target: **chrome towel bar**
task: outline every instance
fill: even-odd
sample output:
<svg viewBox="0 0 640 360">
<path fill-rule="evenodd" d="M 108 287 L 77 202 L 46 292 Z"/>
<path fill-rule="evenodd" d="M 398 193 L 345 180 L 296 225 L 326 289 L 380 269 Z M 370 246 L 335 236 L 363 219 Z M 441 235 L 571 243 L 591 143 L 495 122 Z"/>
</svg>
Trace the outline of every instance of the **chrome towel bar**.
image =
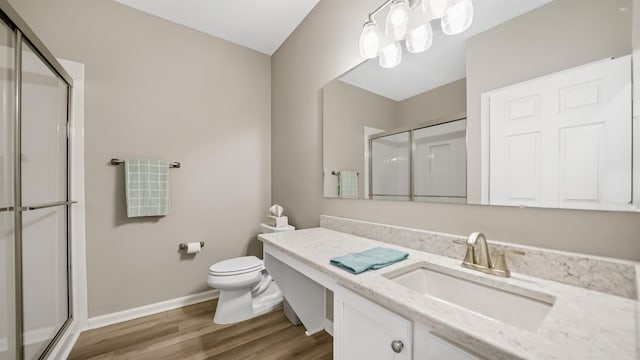
<svg viewBox="0 0 640 360">
<path fill-rule="evenodd" d="M 336 176 L 340 175 L 340 171 L 331 171 L 331 175 L 335 175 Z M 356 175 L 359 176 L 359 172 L 356 172 Z"/>
<path fill-rule="evenodd" d="M 125 161 L 121 159 L 113 158 L 110 160 L 110 164 L 113 165 L 118 165 L 124 163 Z M 181 166 L 180 162 L 170 162 L 169 164 L 169 168 L 180 168 Z"/>
</svg>

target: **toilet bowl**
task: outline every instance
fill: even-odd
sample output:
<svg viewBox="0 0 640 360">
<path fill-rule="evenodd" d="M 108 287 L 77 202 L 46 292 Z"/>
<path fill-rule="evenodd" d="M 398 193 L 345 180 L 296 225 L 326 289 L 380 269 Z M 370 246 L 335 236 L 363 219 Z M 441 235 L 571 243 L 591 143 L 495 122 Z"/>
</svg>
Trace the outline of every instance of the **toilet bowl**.
<svg viewBox="0 0 640 360">
<path fill-rule="evenodd" d="M 281 305 L 283 298 L 282 293 L 265 268 L 263 261 L 254 256 L 245 256 L 225 260 L 211 265 L 208 273 L 207 284 L 213 288 L 219 289 L 220 293 L 213 321 L 217 324 L 226 324 L 244 321 L 272 310 Z M 296 229 L 291 226 L 284 228 L 275 228 L 261 223 L 261 229 L 263 233 L 271 232 L 290 231 Z"/>
</svg>

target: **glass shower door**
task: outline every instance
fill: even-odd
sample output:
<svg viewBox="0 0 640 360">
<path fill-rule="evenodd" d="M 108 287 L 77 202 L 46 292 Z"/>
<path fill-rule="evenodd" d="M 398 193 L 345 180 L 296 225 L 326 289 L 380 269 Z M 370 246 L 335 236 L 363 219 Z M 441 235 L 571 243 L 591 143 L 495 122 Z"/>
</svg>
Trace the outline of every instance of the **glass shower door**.
<svg viewBox="0 0 640 360">
<path fill-rule="evenodd" d="M 71 211 L 69 197 L 69 101 L 72 79 L 24 21 L 6 1 L 0 1 L 0 360 L 44 359 L 62 336 L 72 320 L 70 268 L 70 241 L 69 220 Z"/>
<path fill-rule="evenodd" d="M 0 360 L 12 360 L 17 357 L 16 344 L 16 332 L 17 312 L 15 290 L 15 262 L 14 231 L 15 227 L 14 206 L 14 160 L 15 106 L 15 83 L 14 74 L 15 70 L 14 59 L 15 43 L 14 45 L 15 34 L 4 22 L 0 21 Z"/>
<path fill-rule="evenodd" d="M 370 161 L 371 169 L 371 177 L 370 179 L 373 199 L 401 200 L 410 200 L 410 163 L 411 147 L 410 132 L 406 131 L 400 133 L 378 137 L 371 140 L 371 157 Z"/>
<path fill-rule="evenodd" d="M 22 43 L 22 68 L 21 97 L 22 109 L 21 124 L 22 132 L 21 136 L 22 232 L 23 324 L 24 359 L 38 359 L 45 352 L 54 338 L 70 319 L 68 224 L 68 156 L 67 149 L 68 85 L 54 73 L 26 42 Z"/>
<path fill-rule="evenodd" d="M 466 119 L 462 119 L 414 130 L 414 143 L 415 151 L 413 159 L 414 195 L 414 201 L 442 202 L 453 203 L 466 203 L 466 167 Z"/>
</svg>

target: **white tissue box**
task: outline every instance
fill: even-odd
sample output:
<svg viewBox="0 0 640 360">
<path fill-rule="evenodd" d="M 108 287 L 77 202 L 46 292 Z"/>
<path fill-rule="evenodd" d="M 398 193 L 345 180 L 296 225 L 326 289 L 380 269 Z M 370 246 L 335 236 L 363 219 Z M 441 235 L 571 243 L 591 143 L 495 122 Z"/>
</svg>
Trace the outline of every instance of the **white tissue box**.
<svg viewBox="0 0 640 360">
<path fill-rule="evenodd" d="M 282 216 L 278 217 L 270 215 L 268 215 L 266 220 L 265 222 L 267 225 L 279 228 L 280 227 L 284 227 L 288 226 L 288 217 L 286 216 Z"/>
</svg>

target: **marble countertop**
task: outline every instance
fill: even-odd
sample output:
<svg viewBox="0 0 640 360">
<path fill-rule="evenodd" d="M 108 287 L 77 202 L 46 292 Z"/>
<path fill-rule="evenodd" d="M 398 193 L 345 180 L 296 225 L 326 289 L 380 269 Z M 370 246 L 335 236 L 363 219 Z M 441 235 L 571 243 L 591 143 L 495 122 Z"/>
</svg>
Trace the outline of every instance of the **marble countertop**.
<svg viewBox="0 0 640 360">
<path fill-rule="evenodd" d="M 402 316 L 427 325 L 435 332 L 489 359 L 638 359 L 636 317 L 637 301 L 629 299 L 514 273 L 511 278 L 505 279 L 462 268 L 459 260 L 401 247 L 323 228 L 315 228 L 303 230 L 259 235 L 260 240 L 278 250 L 331 277 L 338 283 Z M 388 279 L 384 275 L 424 262 L 448 272 L 457 274 L 499 288 L 542 294 L 555 298 L 555 303 L 538 329 L 534 332 L 524 330 L 430 296 L 421 295 Z M 328 263 L 333 257 L 366 250 L 377 246 L 381 246 L 403 250 L 409 253 L 408 259 L 382 269 L 354 275 Z"/>
</svg>

